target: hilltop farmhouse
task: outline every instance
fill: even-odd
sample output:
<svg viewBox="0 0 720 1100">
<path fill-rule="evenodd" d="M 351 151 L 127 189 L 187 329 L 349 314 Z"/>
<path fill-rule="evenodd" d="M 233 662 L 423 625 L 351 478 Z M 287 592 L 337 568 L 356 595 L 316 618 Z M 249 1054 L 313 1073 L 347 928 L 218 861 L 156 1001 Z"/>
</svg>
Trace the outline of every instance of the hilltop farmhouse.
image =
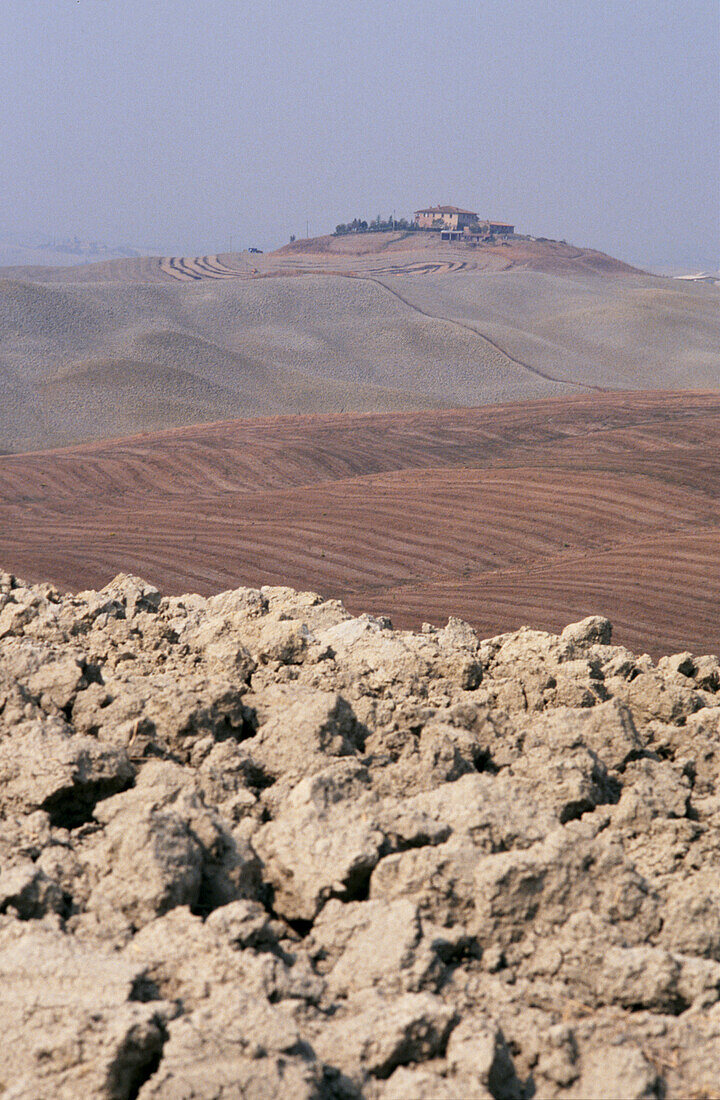
<svg viewBox="0 0 720 1100">
<path fill-rule="evenodd" d="M 414 213 L 415 226 L 420 229 L 432 229 L 461 230 L 474 224 L 478 221 L 477 213 L 450 205 L 423 208 Z"/>
<path fill-rule="evenodd" d="M 514 225 L 487 219 L 480 219 L 477 213 L 450 205 L 425 208 L 414 212 L 414 224 L 417 229 L 440 231 L 442 240 L 447 241 L 465 240 L 472 244 L 495 237 L 506 237 L 514 234 Z"/>
<path fill-rule="evenodd" d="M 351 222 L 338 224 L 335 229 L 334 236 L 378 232 L 430 231 L 439 233 L 442 241 L 457 242 L 476 245 L 487 242 L 491 243 L 500 237 L 500 243 L 508 243 L 506 238 L 514 236 L 515 225 L 491 219 L 481 219 L 476 212 L 451 205 L 442 205 L 415 210 L 412 223 L 404 218 L 396 219 L 394 215 L 385 220 L 379 215 L 370 222 L 356 217 Z"/>
</svg>

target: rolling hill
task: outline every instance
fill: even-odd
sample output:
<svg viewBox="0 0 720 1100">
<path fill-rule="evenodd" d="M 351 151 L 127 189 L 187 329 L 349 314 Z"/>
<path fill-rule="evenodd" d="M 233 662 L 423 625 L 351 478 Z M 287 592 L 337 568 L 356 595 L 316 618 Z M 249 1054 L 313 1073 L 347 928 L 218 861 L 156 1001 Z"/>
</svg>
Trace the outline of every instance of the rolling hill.
<svg viewBox="0 0 720 1100">
<path fill-rule="evenodd" d="M 328 238 L 298 242 L 270 254 L 126 259 L 68 269 L 19 268 L 0 271 L 0 452 L 19 452 L 221 419 L 288 414 L 393 411 L 483 405 L 612 389 L 715 388 L 720 382 L 720 317 L 718 288 L 711 284 L 683 283 L 646 275 L 599 253 L 556 242 L 524 241 L 472 248 L 440 243 L 429 234 L 375 234 L 360 238 Z"/>
</svg>

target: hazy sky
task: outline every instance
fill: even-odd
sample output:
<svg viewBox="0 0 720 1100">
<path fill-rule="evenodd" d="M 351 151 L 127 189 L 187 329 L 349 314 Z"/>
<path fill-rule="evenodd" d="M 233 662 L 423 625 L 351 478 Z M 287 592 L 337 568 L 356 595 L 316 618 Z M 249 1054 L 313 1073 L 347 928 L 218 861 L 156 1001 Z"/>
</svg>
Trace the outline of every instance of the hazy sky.
<svg viewBox="0 0 720 1100">
<path fill-rule="evenodd" d="M 295 235 L 325 233 L 351 217 L 409 213 L 419 206 L 448 201 L 515 224 L 520 231 L 591 245 L 637 263 L 718 266 L 720 250 L 720 2 L 714 0 L 176 0 L 0 0 L 0 227 L 126 242 L 162 252 L 198 253 L 243 246 L 275 247 Z"/>
</svg>

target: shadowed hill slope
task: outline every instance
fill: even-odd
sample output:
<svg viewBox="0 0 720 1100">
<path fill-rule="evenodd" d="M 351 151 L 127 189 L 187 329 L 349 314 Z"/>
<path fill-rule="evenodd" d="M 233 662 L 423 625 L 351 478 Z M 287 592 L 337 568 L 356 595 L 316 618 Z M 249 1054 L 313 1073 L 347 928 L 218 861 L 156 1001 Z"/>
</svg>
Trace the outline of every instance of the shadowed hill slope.
<svg viewBox="0 0 720 1100">
<path fill-rule="evenodd" d="M 145 258 L 65 270 L 17 271 L 0 283 L 0 452 L 24 451 L 232 417 L 472 406 L 606 389 L 713 387 L 720 385 L 720 295 L 713 285 L 680 283 L 636 273 L 612 258 L 552 242 L 519 242 L 486 250 L 414 240 L 382 241 L 393 234 L 373 234 L 376 251 L 344 251 L 308 252 L 309 241 L 264 257 L 226 256 L 165 261 Z"/>
<path fill-rule="evenodd" d="M 615 622 L 617 641 L 654 652 L 720 650 L 720 395 L 713 393 L 642 393 L 591 395 L 517 405 L 385 415 L 293 417 L 213 424 L 61 451 L 0 458 L 0 562 L 23 576 L 70 586 L 100 585 L 121 568 L 129 569 L 176 593 L 193 588 L 208 593 L 241 584 L 288 584 L 342 597 L 352 609 L 389 613 L 399 625 L 413 626 L 459 614 L 488 636 L 524 623 L 555 630 L 570 618 L 601 612 Z"/>
</svg>

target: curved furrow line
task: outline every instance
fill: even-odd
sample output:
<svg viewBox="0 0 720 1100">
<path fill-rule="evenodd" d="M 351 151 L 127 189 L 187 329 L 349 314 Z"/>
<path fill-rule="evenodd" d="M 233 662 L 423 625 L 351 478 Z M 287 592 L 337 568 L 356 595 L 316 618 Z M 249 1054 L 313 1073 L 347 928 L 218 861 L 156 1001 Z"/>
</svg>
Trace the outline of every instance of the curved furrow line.
<svg viewBox="0 0 720 1100">
<path fill-rule="evenodd" d="M 582 554 L 558 555 L 550 562 L 524 569 L 506 569 L 492 575 L 479 575 L 466 578 L 443 578 L 399 590 L 405 603 L 423 607 L 433 603 L 433 594 L 444 604 L 450 592 L 485 601 L 489 596 L 493 601 L 519 598 L 522 603 L 522 594 L 535 591 L 555 594 L 559 607 L 564 606 L 563 591 L 567 583 L 579 583 L 599 594 L 612 594 L 616 585 L 621 584 L 636 588 L 646 602 L 679 598 L 675 610 L 682 610 L 693 598 L 704 604 L 707 595 L 720 600 L 720 580 L 712 582 L 694 594 L 683 584 L 676 583 L 690 571 L 696 580 L 707 579 L 708 550 L 720 564 L 720 549 L 715 535 L 707 542 L 688 532 L 673 532 L 664 538 L 656 537 L 639 546 L 637 542 L 608 551 Z M 643 574 L 650 570 L 654 582 L 649 587 Z M 388 589 L 382 595 L 390 600 L 395 590 Z M 688 541 L 696 545 L 683 550 Z"/>
<path fill-rule="evenodd" d="M 346 495 L 371 491 L 376 494 L 408 493 L 407 478 L 411 475 L 424 478 L 423 496 L 433 500 L 433 506 L 442 507 L 442 493 L 451 489 L 457 501 L 483 488 L 485 511 L 494 494 L 512 493 L 520 501 L 531 491 L 536 504 L 554 508 L 557 492 L 562 492 L 564 508 L 577 505 L 582 513 L 587 510 L 587 492 L 594 492 L 593 509 L 636 512 L 641 506 L 643 521 L 650 522 L 669 513 L 671 498 L 678 497 L 679 515 L 687 495 L 646 474 L 636 475 L 628 486 L 628 499 L 618 492 L 621 486 L 616 475 L 614 490 L 605 470 L 575 478 L 569 485 L 565 467 L 550 471 L 523 473 L 519 478 L 502 476 L 506 471 L 495 468 L 473 471 L 463 467 L 453 469 L 440 478 L 434 470 L 367 474 L 354 478 L 344 475 L 324 488 L 328 500 L 342 500 Z M 260 493 L 281 494 L 287 490 L 285 486 L 267 489 L 237 475 L 235 469 L 224 475 L 209 461 L 187 456 L 170 464 L 153 464 L 144 459 L 125 459 L 121 468 L 87 471 L 82 476 L 59 469 L 54 475 L 40 474 L 33 481 L 9 480 L 4 487 L 6 500 L 16 493 L 27 498 L 31 488 L 45 487 L 41 496 L 52 497 L 57 503 L 66 498 L 77 499 L 76 491 L 83 483 L 93 497 L 130 498 L 150 492 L 173 492 L 179 496 L 192 494 L 194 499 L 214 498 L 223 493 L 243 496 L 249 505 L 250 498 Z M 319 485 L 308 483 L 294 490 L 323 492 Z"/>
<path fill-rule="evenodd" d="M 215 270 L 210 263 L 210 258 L 206 256 L 196 257 L 191 260 L 192 269 L 196 271 L 206 278 L 213 279 L 232 277 Z"/>
<path fill-rule="evenodd" d="M 176 257 L 164 257 L 159 260 L 159 270 L 164 274 L 178 281 L 189 281 L 189 279 L 177 265 Z"/>
<path fill-rule="evenodd" d="M 217 263 L 217 257 L 211 256 L 205 256 L 194 260 L 196 268 L 205 274 L 208 278 L 217 279 L 235 279 L 248 274 L 245 272 L 232 271 Z"/>
<path fill-rule="evenodd" d="M 247 269 L 233 268 L 220 261 L 217 255 L 207 255 L 196 257 L 164 257 L 159 262 L 159 270 L 165 274 L 181 281 L 197 281 L 205 278 L 210 279 L 225 279 L 250 278 L 250 273 Z"/>
<path fill-rule="evenodd" d="M 247 276 L 247 261 L 240 261 L 246 263 L 246 267 L 237 267 L 228 265 L 225 261 L 220 260 L 219 255 L 215 255 L 210 257 L 217 269 L 221 271 L 226 272 L 230 275 L 235 276 Z"/>
<path fill-rule="evenodd" d="M 165 273 L 180 281 L 197 281 L 200 277 L 199 275 L 187 270 L 185 264 L 185 259 L 176 257 L 162 259 L 160 267 Z"/>
<path fill-rule="evenodd" d="M 337 548 L 331 525 L 312 517 L 307 521 L 289 516 L 282 522 L 220 520 L 200 514 L 194 518 L 203 528 L 203 542 L 206 550 L 241 555 L 247 564 L 259 548 L 264 557 L 280 558 L 289 566 L 295 566 L 297 558 L 305 561 L 313 557 L 315 544 L 324 545 L 347 560 L 364 563 L 370 560 L 395 574 L 407 573 L 407 562 L 412 560 L 412 575 L 417 578 L 418 572 L 433 576 L 458 568 L 474 556 L 474 565 L 491 571 L 508 567 L 518 560 L 526 560 L 531 552 L 541 553 L 556 550 L 562 531 L 551 529 L 536 537 L 532 531 L 509 522 L 501 513 L 493 515 L 483 530 L 486 550 L 479 563 L 471 534 L 461 530 L 454 532 L 459 541 L 456 550 L 446 537 L 440 556 L 427 547 L 425 531 L 432 528 L 432 513 L 426 514 L 413 515 L 414 523 L 419 525 L 419 533 L 414 527 L 402 536 L 400 532 L 393 538 L 387 528 L 374 539 L 368 538 L 363 526 L 354 527 L 344 515 L 337 518 L 346 546 Z M 186 530 L 193 516 L 180 513 L 174 515 L 156 514 L 138 517 L 139 524 L 152 522 L 155 539 L 164 547 L 170 539 L 177 539 L 177 529 Z M 85 539 L 95 541 L 96 531 L 85 528 Z M 381 516 L 375 514 L 372 518 L 379 533 Z M 363 573 L 363 567 L 355 565 L 356 572 Z M 378 577 L 387 583 L 394 578 Z M 100 530 L 96 537 L 105 537 Z"/>
</svg>

